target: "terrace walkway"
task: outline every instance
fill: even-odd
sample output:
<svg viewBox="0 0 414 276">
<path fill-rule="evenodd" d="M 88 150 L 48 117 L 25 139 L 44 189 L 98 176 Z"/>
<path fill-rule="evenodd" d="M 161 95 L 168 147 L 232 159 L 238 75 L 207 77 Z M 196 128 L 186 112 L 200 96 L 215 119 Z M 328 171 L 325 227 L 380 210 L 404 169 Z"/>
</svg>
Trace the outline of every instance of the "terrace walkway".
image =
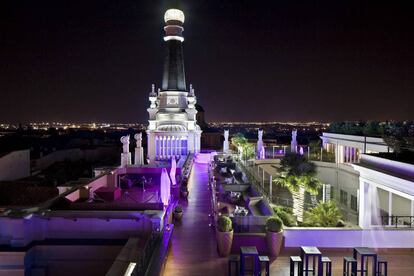
<svg viewBox="0 0 414 276">
<path fill-rule="evenodd" d="M 176 225 L 173 234 L 171 248 L 169 253 L 167 259 L 164 275 L 168 276 L 175 275 L 185 276 L 186 275 L 193 276 L 200 275 L 226 275 L 227 271 L 227 258 L 219 258 L 217 253 L 214 228 L 209 227 L 210 219 L 208 215 L 211 210 L 211 197 L 208 188 L 208 165 L 202 161 L 199 157 L 194 164 L 192 172 L 188 183 L 189 193 L 188 201 L 180 202 L 183 206 L 183 216 L 181 225 Z"/>
</svg>

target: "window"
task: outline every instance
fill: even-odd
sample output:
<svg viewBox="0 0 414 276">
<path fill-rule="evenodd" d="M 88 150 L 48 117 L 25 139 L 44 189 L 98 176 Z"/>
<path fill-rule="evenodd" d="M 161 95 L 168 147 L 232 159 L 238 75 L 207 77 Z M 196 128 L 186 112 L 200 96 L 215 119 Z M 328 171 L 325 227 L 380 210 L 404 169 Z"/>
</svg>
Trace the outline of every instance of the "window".
<svg viewBox="0 0 414 276">
<path fill-rule="evenodd" d="M 351 209 L 354 211 L 357 211 L 358 209 L 357 197 L 353 195 L 351 195 L 350 198 Z"/>
<path fill-rule="evenodd" d="M 346 191 L 340 190 L 340 203 L 343 205 L 347 205 L 348 197 L 348 193 Z"/>
</svg>

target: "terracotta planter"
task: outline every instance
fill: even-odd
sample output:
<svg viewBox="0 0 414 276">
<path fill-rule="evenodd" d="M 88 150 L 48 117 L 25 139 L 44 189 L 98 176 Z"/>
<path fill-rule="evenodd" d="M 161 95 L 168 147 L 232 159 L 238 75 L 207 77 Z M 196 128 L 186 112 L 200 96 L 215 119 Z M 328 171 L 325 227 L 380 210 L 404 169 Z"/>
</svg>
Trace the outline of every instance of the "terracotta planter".
<svg viewBox="0 0 414 276">
<path fill-rule="evenodd" d="M 181 212 L 178 212 L 174 211 L 173 214 L 174 219 L 178 221 L 180 221 L 183 215 L 183 214 L 182 210 Z"/>
<path fill-rule="evenodd" d="M 266 232 L 266 239 L 268 251 L 268 254 L 273 257 L 277 257 L 279 254 L 281 250 L 283 238 L 283 230 L 279 231 L 281 232 Z"/>
<path fill-rule="evenodd" d="M 230 255 L 232 245 L 233 237 L 233 230 L 229 232 L 222 232 L 216 231 L 216 235 L 218 252 L 219 256 L 224 257 Z"/>
</svg>

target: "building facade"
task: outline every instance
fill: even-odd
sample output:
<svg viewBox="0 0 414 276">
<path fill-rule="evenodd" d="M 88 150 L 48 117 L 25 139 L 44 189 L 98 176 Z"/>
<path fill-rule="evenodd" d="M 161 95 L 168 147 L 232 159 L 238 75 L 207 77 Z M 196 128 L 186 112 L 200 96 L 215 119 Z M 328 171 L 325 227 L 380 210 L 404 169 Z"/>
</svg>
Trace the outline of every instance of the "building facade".
<svg viewBox="0 0 414 276">
<path fill-rule="evenodd" d="M 198 153 L 200 150 L 201 127 L 197 124 L 196 116 L 197 112 L 196 107 L 196 97 L 192 86 L 187 90 L 185 75 L 182 43 L 184 40 L 183 33 L 184 13 L 176 9 L 171 9 L 166 11 L 164 18 L 166 25 L 164 28 L 165 34 L 164 38 L 166 50 L 162 83 L 161 87 L 156 93 L 154 84 L 149 96 L 150 106 L 148 109 L 149 117 L 149 123 L 147 131 L 148 158 L 150 163 L 154 163 L 155 161 L 170 160 L 172 157 L 179 158 L 190 153 Z"/>
</svg>

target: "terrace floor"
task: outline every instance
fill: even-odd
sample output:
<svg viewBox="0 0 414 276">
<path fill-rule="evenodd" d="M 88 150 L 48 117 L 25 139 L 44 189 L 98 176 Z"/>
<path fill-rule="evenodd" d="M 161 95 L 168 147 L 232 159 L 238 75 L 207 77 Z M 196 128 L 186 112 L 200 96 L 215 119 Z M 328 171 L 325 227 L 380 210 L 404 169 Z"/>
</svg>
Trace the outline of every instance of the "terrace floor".
<svg viewBox="0 0 414 276">
<path fill-rule="evenodd" d="M 218 258 L 216 247 L 215 233 L 213 229 L 209 227 L 210 219 L 208 215 L 211 210 L 211 202 L 210 193 L 208 190 L 208 164 L 200 163 L 194 163 L 193 169 L 188 182 L 189 194 L 188 201 L 180 203 L 183 205 L 183 216 L 181 225 L 175 225 L 173 234 L 171 247 L 167 259 L 164 275 L 168 276 L 175 275 L 185 276 L 186 275 L 204 275 L 227 275 L 227 258 Z"/>
<path fill-rule="evenodd" d="M 208 216 L 211 210 L 210 194 L 208 190 L 208 164 L 200 163 L 195 163 L 189 180 L 189 196 L 188 201 L 182 202 L 184 215 L 181 224 L 175 226 L 172 241 L 171 248 L 168 255 L 164 273 L 167 276 L 181 275 L 195 276 L 199 275 L 207 276 L 211 275 L 216 276 L 227 275 L 227 258 L 219 258 L 217 254 L 216 247 L 215 232 L 209 225 L 210 219 Z M 388 261 L 388 275 L 414 275 L 414 250 L 380 252 L 379 256 Z M 280 276 L 289 275 L 289 256 L 299 254 L 299 249 L 289 249 L 282 252 L 281 256 L 271 264 L 270 270 L 270 275 L 275 275 Z M 352 256 L 351 250 L 327 250 L 321 249 L 324 256 L 330 257 L 333 262 L 333 275 L 342 275 L 342 261 L 344 256 Z"/>
</svg>

